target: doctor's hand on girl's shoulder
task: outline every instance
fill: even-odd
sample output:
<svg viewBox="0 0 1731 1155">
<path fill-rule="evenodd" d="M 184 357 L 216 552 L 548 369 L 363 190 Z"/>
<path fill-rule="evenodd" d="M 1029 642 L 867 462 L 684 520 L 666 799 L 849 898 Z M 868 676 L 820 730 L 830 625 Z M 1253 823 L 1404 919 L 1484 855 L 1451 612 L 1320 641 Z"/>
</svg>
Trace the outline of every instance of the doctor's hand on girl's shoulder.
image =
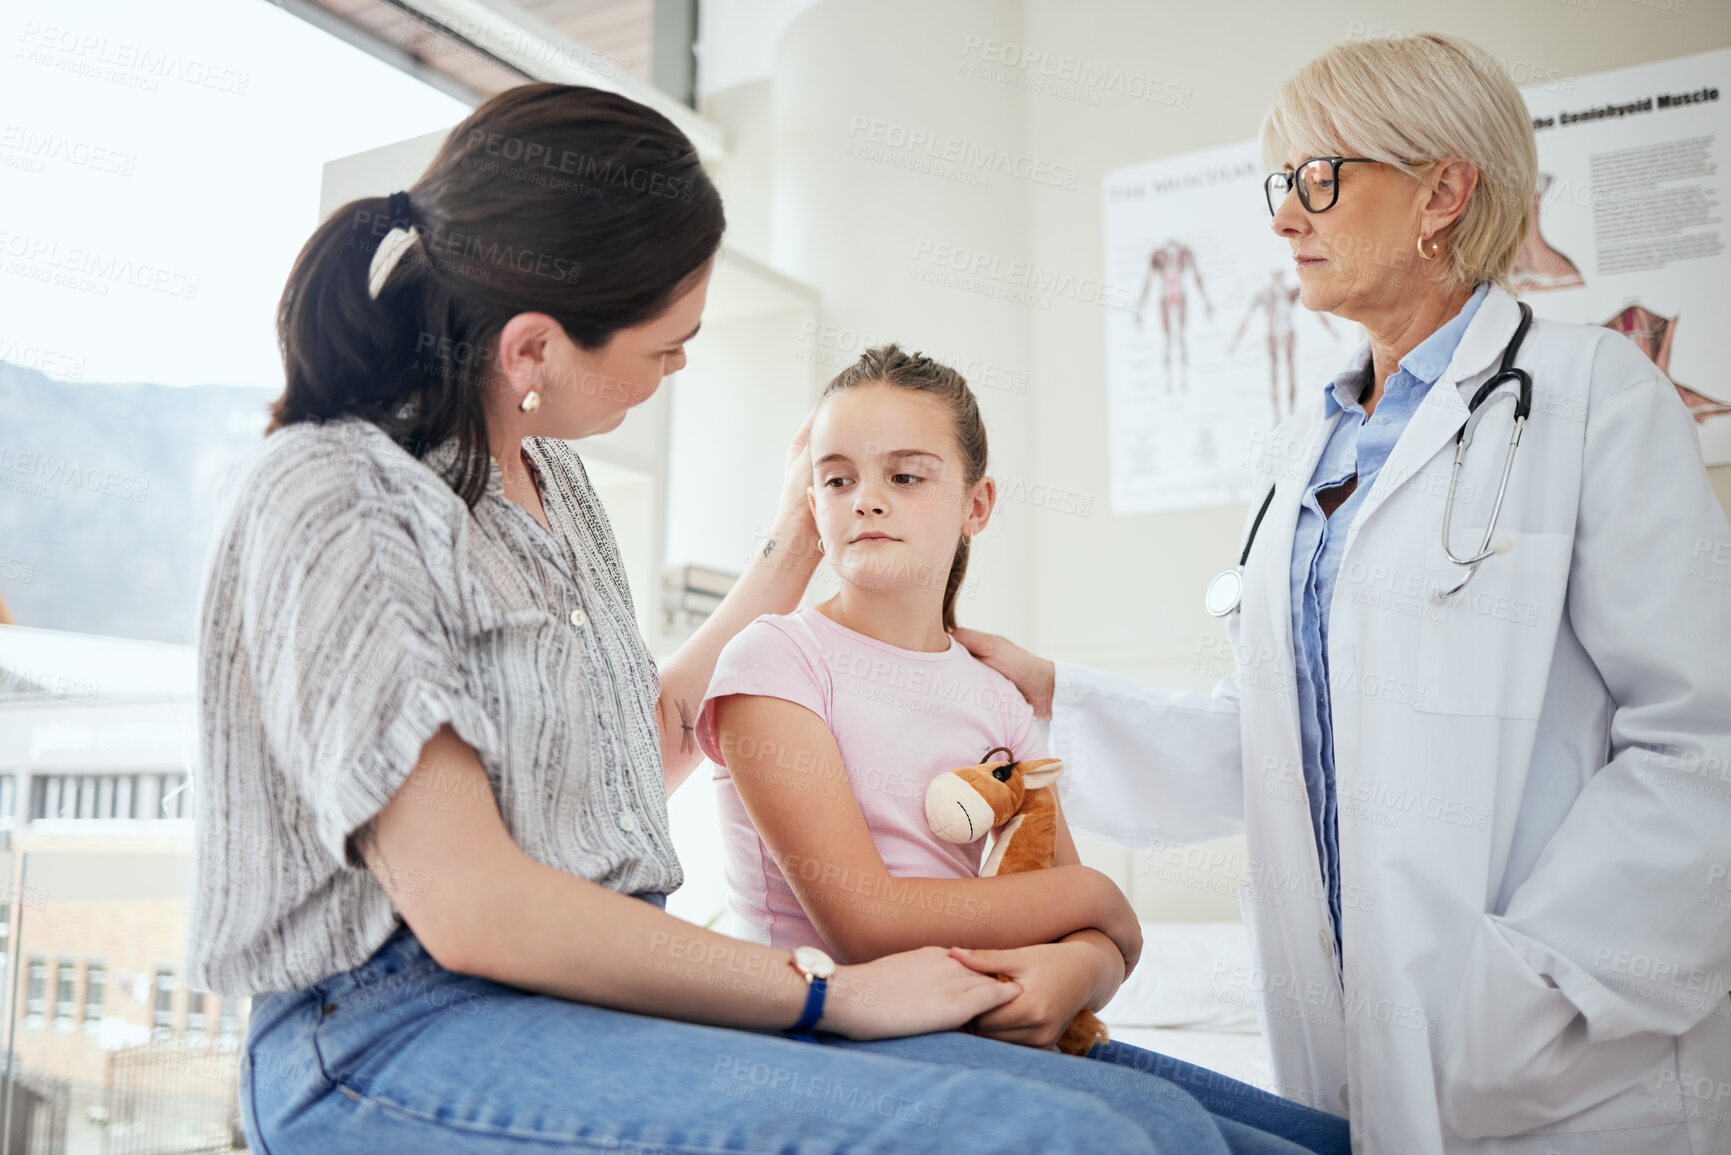
<svg viewBox="0 0 1731 1155">
<path fill-rule="evenodd" d="M 1038 657 L 1001 636 L 958 626 L 953 631 L 953 636 L 978 659 L 1011 681 L 1033 709 L 1036 717 L 1047 718 L 1051 717 L 1055 680 L 1055 667 L 1052 661 Z"/>
<path fill-rule="evenodd" d="M 942 947 L 932 946 L 886 955 L 865 963 L 838 967 L 831 981 L 832 989 L 818 1027 L 857 1040 L 884 1039 L 956 1029 L 1014 999 L 1023 990 L 1017 982 L 1004 982 L 961 963 Z"/>
<path fill-rule="evenodd" d="M 1006 1042 L 1041 1048 L 1053 1046 L 1080 1010 L 1102 1008 L 1123 980 L 1123 966 L 1110 944 L 1073 939 L 1012 949 L 984 950 L 952 948 L 951 955 L 986 974 L 1000 974 L 1020 984 L 1022 992 L 1010 1002 L 978 1017 L 969 1026 L 971 1032 Z"/>
</svg>

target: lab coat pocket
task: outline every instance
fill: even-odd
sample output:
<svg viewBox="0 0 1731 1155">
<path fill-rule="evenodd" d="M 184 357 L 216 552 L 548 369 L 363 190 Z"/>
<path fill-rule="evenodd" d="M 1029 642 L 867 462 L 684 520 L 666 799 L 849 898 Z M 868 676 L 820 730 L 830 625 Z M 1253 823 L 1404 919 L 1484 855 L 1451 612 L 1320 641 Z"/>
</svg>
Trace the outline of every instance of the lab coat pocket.
<svg viewBox="0 0 1731 1155">
<path fill-rule="evenodd" d="M 1572 1003 L 1530 968 L 1499 932 L 1492 917 L 1483 914 L 1473 936 L 1463 971 L 1463 981 L 1456 1004 L 1444 1021 L 1438 1100 L 1444 1124 L 1455 1134 L 1469 1139 L 1514 1134 L 1553 1120 L 1533 1102 L 1533 1083 L 1544 1083 L 1547 1072 L 1540 1065 L 1540 1056 L 1578 1015 Z"/>
<path fill-rule="evenodd" d="M 1655 1031 L 1590 1044 L 1585 1017 L 1551 977 L 1572 968 L 1569 961 L 1491 915 L 1481 915 L 1461 970 L 1463 980 L 1456 1002 L 1444 1020 L 1438 1076 L 1438 1104 L 1445 1127 L 1463 1138 L 1506 1136 L 1554 1124 L 1570 1131 L 1623 1130 L 1679 1125 L 1678 1114 L 1668 1109 L 1661 1091 L 1677 1084 L 1674 1037 Z M 1638 1147 L 1618 1141 L 1605 1150 L 1670 1150 L 1661 1141 L 1671 1135 L 1663 1131 Z"/>
<path fill-rule="evenodd" d="M 1448 560 L 1439 541 L 1433 540 L 1427 550 L 1416 681 L 1419 688 L 1417 708 L 1434 713 L 1537 719 L 1542 705 L 1567 583 L 1573 539 L 1565 533 L 1500 532 L 1512 542 L 1513 550 L 1487 558 L 1461 592 L 1439 600 L 1440 593 L 1458 583 L 1466 571 Z M 1462 553 L 1481 539 L 1482 529 L 1455 528 L 1455 550 Z"/>
</svg>

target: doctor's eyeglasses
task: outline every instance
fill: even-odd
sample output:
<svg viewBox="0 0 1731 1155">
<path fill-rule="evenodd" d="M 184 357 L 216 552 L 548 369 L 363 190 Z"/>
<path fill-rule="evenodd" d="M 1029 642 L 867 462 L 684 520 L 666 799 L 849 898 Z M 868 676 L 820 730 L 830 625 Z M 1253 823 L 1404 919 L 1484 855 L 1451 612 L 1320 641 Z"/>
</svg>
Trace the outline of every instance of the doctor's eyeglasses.
<svg viewBox="0 0 1731 1155">
<path fill-rule="evenodd" d="M 1302 162 L 1293 172 L 1281 171 L 1269 174 L 1265 181 L 1265 195 L 1271 215 L 1275 214 L 1279 204 L 1293 188 L 1297 190 L 1301 204 L 1307 212 L 1320 213 L 1334 206 L 1338 196 L 1340 166 L 1346 163 L 1381 163 L 1371 158 L 1343 157 L 1313 157 Z"/>
</svg>

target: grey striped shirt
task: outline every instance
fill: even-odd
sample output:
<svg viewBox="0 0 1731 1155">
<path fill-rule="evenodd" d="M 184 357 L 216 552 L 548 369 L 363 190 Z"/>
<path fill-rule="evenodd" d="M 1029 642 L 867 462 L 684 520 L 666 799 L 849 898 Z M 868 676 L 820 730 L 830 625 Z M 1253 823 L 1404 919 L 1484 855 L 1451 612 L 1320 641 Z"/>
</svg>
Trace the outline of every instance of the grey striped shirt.
<svg viewBox="0 0 1731 1155">
<path fill-rule="evenodd" d="M 221 520 L 203 599 L 200 632 L 201 741 L 197 784 L 195 873 L 186 968 L 189 986 L 229 995 L 299 989 L 363 962 L 396 928 L 391 890 L 430 892 L 441 884 L 437 870 L 378 879 L 347 854 L 348 840 L 405 784 L 425 806 L 449 805 L 455 781 L 415 764 L 422 745 L 446 722 L 479 753 L 514 842 L 536 861 L 625 893 L 674 890 L 683 879 L 668 830 L 655 711 L 660 679 L 640 634 L 611 527 L 570 443 L 526 438 L 523 446 L 540 471 L 544 505 L 553 533 L 503 494 L 500 468 L 491 459 L 487 493 L 471 512 L 442 479 L 458 460 L 453 440 L 418 461 L 368 421 L 292 425 L 270 436 L 248 461 Z"/>
</svg>

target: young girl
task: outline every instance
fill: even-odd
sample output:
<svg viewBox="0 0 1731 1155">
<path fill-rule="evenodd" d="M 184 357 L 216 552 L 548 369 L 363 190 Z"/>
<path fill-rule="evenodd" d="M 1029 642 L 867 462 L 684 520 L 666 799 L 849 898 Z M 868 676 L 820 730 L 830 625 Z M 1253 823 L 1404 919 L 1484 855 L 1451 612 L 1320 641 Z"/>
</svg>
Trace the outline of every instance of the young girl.
<svg viewBox="0 0 1731 1155">
<path fill-rule="evenodd" d="M 1032 711 L 1013 685 L 950 637 L 972 537 L 986 527 L 996 499 L 983 425 L 973 393 L 957 372 L 893 345 L 870 350 L 827 387 L 811 427 L 812 487 L 808 496 L 824 552 L 842 581 L 839 594 L 816 607 L 756 618 L 724 647 L 697 718 L 698 743 L 716 764 L 731 903 L 740 937 L 778 947 L 819 946 L 848 963 L 934 943 L 979 970 L 1009 975 L 1022 987 L 1018 997 L 972 1022 L 975 1034 L 1047 1048 L 1080 1009 L 1101 1010 L 1134 964 L 1140 945 L 1139 922 L 1121 891 L 1105 876 L 1082 865 L 1061 814 L 1054 869 L 979 879 L 984 840 L 959 846 L 930 833 L 923 804 L 928 781 L 950 769 L 998 757 L 1031 758 L 1042 754 Z M 1345 1122 L 1131 1047 L 1111 1043 L 1091 1055 L 1216 1088 L 1210 1110 L 1283 1132 L 1317 1150 L 1345 1150 Z M 1237 1124 L 1220 1120 L 1230 1142 Z"/>
<path fill-rule="evenodd" d="M 1104 875 L 1081 866 L 1063 823 L 1056 870 L 977 879 L 984 843 L 950 844 L 930 834 L 924 811 L 925 785 L 945 770 L 982 761 L 1000 746 L 1016 758 L 1037 757 L 1033 714 L 1013 685 L 950 638 L 971 536 L 985 527 L 995 501 L 995 483 L 985 475 L 985 434 L 972 393 L 956 372 L 893 346 L 872 350 L 831 384 L 813 422 L 811 504 L 824 552 L 843 582 L 840 594 L 816 608 L 759 617 L 724 649 L 698 718 L 699 743 L 717 764 L 732 905 L 742 937 L 781 947 L 824 946 L 846 961 L 930 943 L 980 948 L 1040 947 L 1020 962 L 1036 972 L 1022 979 L 1027 1000 L 981 1030 L 1042 1045 L 1056 1037 L 1062 1007 L 1103 1006 L 1139 949 L 1139 923 L 1124 896 Z"/>
</svg>

